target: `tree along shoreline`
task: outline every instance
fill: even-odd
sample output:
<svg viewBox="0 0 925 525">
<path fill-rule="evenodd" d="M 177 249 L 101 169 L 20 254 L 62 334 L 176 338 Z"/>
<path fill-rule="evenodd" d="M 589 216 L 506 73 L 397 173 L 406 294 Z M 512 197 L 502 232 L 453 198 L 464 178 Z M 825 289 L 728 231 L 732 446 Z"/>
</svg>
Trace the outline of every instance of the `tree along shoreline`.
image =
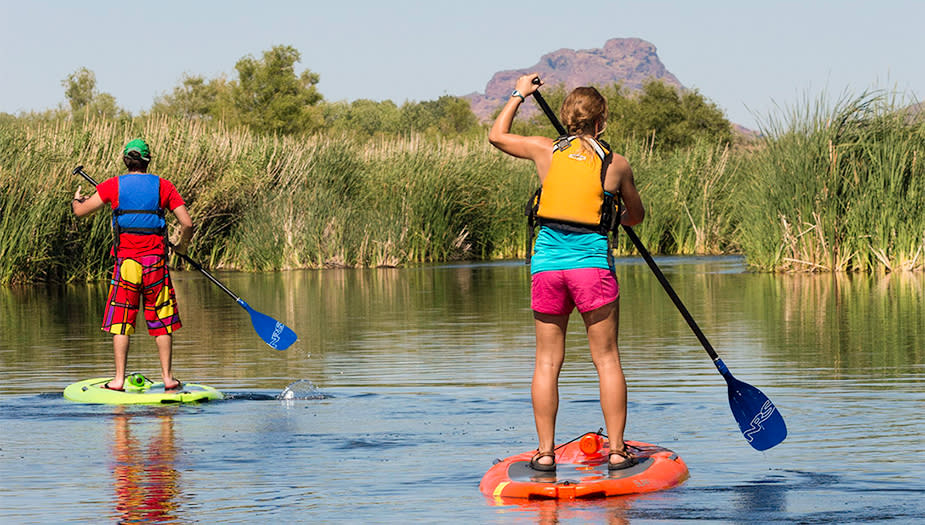
<svg viewBox="0 0 925 525">
<path fill-rule="evenodd" d="M 529 163 L 505 157 L 489 146 L 482 133 L 447 139 L 438 134 L 391 134 L 371 138 L 344 131 L 284 136 L 270 135 L 202 120 L 161 116 L 126 119 L 0 119 L 0 283 L 59 282 L 104 279 L 110 269 L 110 213 L 75 219 L 67 203 L 81 180 L 71 174 L 78 163 L 99 180 L 122 173 L 120 150 L 128 139 L 143 136 L 154 147 L 150 170 L 175 182 L 199 227 L 189 254 L 213 267 L 249 271 L 307 268 L 399 266 L 410 263 L 521 258 L 525 255 L 526 233 L 524 205 L 539 183 Z M 922 271 L 925 265 L 925 176 L 920 158 L 925 148 L 923 121 L 899 110 L 881 94 L 867 94 L 828 105 L 822 101 L 807 104 L 770 123 L 756 144 L 736 148 L 723 141 L 703 140 L 669 150 L 656 149 L 653 137 L 616 136 L 611 145 L 630 160 L 648 215 L 635 230 L 652 253 L 676 255 L 741 254 L 754 271 L 791 272 Z M 625 236 L 619 235 L 615 248 L 618 256 L 635 253 Z"/>
</svg>

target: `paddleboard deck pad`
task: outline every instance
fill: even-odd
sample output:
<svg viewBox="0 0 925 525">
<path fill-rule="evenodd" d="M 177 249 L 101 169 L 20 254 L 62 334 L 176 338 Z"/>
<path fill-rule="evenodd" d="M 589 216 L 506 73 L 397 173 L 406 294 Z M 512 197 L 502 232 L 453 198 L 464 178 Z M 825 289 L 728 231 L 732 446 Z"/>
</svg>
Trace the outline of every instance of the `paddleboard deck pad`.
<svg viewBox="0 0 925 525">
<path fill-rule="evenodd" d="M 74 402 L 101 404 L 161 404 L 202 402 L 223 399 L 224 395 L 213 387 L 192 383 L 184 383 L 180 389 L 165 391 L 163 382 L 153 382 L 142 375 L 135 373 L 127 376 L 124 385 L 124 391 L 117 391 L 103 388 L 112 378 L 100 378 L 84 380 L 67 386 L 64 391 L 64 397 Z"/>
<path fill-rule="evenodd" d="M 510 499 L 555 499 L 564 500 L 600 498 L 658 491 L 678 486 L 690 476 L 687 467 L 677 454 L 670 450 L 651 444 L 635 441 L 626 441 L 627 448 L 635 456 L 637 463 L 629 468 L 612 471 L 608 470 L 609 441 L 600 432 L 588 434 L 555 448 L 557 469 L 553 473 L 531 469 L 530 462 L 536 451 L 525 452 L 497 462 L 489 469 L 480 482 L 480 489 L 482 493 L 501 502 Z"/>
</svg>

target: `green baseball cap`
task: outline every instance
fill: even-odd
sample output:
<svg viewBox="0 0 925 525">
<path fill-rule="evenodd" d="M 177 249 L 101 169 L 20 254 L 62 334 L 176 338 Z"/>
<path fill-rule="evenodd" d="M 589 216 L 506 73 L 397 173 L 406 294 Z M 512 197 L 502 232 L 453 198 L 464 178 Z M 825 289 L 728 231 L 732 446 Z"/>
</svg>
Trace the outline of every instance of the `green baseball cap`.
<svg viewBox="0 0 925 525">
<path fill-rule="evenodd" d="M 128 157 L 131 152 L 137 152 L 142 160 L 147 161 L 151 160 L 150 150 L 148 144 L 142 139 L 135 139 L 128 142 L 125 146 L 123 155 Z"/>
</svg>

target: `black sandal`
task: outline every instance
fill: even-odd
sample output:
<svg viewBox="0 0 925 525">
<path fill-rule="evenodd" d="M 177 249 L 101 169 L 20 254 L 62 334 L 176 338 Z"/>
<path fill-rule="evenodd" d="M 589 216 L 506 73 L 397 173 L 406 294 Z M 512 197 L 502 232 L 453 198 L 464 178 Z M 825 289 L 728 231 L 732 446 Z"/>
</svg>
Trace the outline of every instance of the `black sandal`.
<svg viewBox="0 0 925 525">
<path fill-rule="evenodd" d="M 634 456 L 628 451 L 625 442 L 623 446 L 620 450 L 611 450 L 608 456 L 608 470 L 613 471 L 626 469 L 636 464 L 637 462 Z M 611 460 L 614 454 L 624 459 L 618 463 L 613 463 Z"/>
<path fill-rule="evenodd" d="M 122 388 L 114 388 L 110 386 L 109 385 L 109 384 L 111 380 L 104 383 L 101 387 L 101 388 L 114 391 L 123 392 L 125 391 L 124 387 Z"/>
<path fill-rule="evenodd" d="M 169 388 L 168 388 L 165 383 L 164 388 L 165 392 L 180 390 L 183 386 L 182 382 L 174 378 L 175 382 L 176 380 L 176 385 Z"/>
<path fill-rule="evenodd" d="M 545 472 L 551 472 L 556 470 L 555 455 L 554 451 L 540 452 L 538 451 L 530 461 L 530 467 L 535 470 Z M 538 462 L 545 457 L 551 457 L 554 461 L 548 464 Z"/>
</svg>

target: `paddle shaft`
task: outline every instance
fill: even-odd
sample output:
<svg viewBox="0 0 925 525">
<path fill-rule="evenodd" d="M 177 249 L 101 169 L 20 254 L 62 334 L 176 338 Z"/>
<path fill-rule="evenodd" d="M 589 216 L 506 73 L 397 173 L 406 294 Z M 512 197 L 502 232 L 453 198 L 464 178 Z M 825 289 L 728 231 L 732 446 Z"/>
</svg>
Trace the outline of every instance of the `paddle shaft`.
<svg viewBox="0 0 925 525">
<path fill-rule="evenodd" d="M 533 95 L 536 101 L 548 118 L 560 136 L 566 136 L 568 133 L 548 104 L 538 90 L 533 93 Z M 539 78 L 534 79 L 534 84 L 539 84 Z"/>
<path fill-rule="evenodd" d="M 174 253 L 181 257 L 185 261 L 200 272 L 237 302 L 241 301 L 240 297 L 238 296 L 212 275 L 197 262 L 190 258 L 186 254 L 174 251 Z M 173 247 L 175 246 L 168 241 L 168 245 Z"/>
<path fill-rule="evenodd" d="M 216 278 L 203 268 L 202 265 L 192 259 L 185 254 L 174 251 L 180 257 L 199 271 L 236 301 L 240 302 L 240 297 L 235 294 Z M 76 167 L 73 171 L 74 174 L 78 174 L 80 175 L 95 187 L 99 184 L 93 178 L 83 171 L 83 165 Z M 167 241 L 168 245 L 173 248 L 173 244 Z"/>
<path fill-rule="evenodd" d="M 626 225 L 621 225 L 631 241 L 640 253 L 687 323 L 708 354 L 722 373 L 727 369 L 719 359 L 718 355 L 668 281 L 650 254 L 632 228 Z M 567 135 L 567 131 L 541 94 L 537 89 L 533 94 L 536 101 L 556 129 L 559 134 L 563 136 Z M 534 79 L 534 84 L 538 84 L 539 79 Z"/>
<path fill-rule="evenodd" d="M 719 357 L 715 350 L 705 336 L 700 328 L 670 284 L 648 251 L 630 226 L 623 225 L 624 230 L 651 270 L 654 274 L 693 332 L 711 358 L 720 370 L 724 372 L 725 366 L 718 363 Z"/>
</svg>

